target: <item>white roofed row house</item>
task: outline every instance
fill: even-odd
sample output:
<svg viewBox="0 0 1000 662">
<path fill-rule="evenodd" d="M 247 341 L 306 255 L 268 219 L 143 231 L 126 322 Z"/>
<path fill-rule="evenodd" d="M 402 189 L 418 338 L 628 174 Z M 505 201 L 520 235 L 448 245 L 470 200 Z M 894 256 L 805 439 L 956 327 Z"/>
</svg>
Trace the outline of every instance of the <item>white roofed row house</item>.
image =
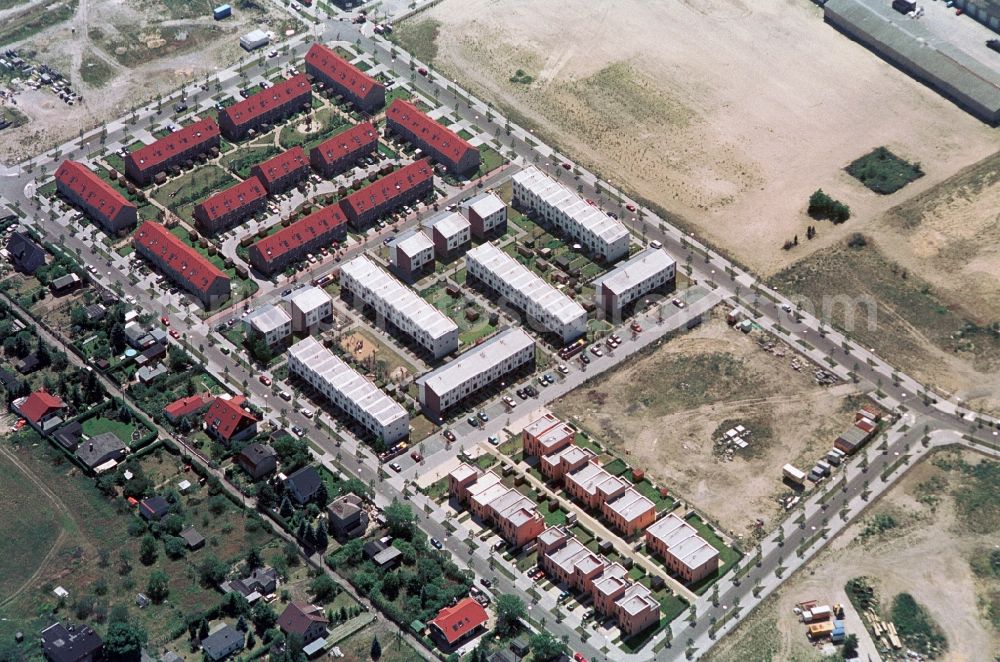
<svg viewBox="0 0 1000 662">
<path fill-rule="evenodd" d="M 525 314 L 527 323 L 532 327 L 553 335 L 565 344 L 585 334 L 587 330 L 587 313 L 581 305 L 545 281 L 504 251 L 489 243 L 485 243 L 468 251 L 466 256 L 467 278 L 473 284 L 485 287 Z"/>
<path fill-rule="evenodd" d="M 502 331 L 441 367 L 420 377 L 416 382 L 418 388 L 419 400 L 424 412 L 434 420 L 440 420 L 442 416 L 468 400 L 474 398 L 496 382 L 528 367 L 533 368 L 535 360 L 535 341 L 520 328 L 511 328 Z"/>
<path fill-rule="evenodd" d="M 256 309 L 244 319 L 244 325 L 248 336 L 255 336 L 263 338 L 269 348 L 273 348 L 290 338 L 293 333 L 311 332 L 323 322 L 332 319 L 332 299 L 323 289 L 310 285 L 295 290 L 282 299 L 283 306 L 268 304 Z"/>
<path fill-rule="evenodd" d="M 458 350 L 458 328 L 455 322 L 367 257 L 361 254 L 341 267 L 340 280 L 342 291 L 352 296 L 354 305 L 374 314 L 378 326 L 398 331 L 421 348 L 424 353 L 439 359 Z"/>
<path fill-rule="evenodd" d="M 671 513 L 657 521 L 646 529 L 645 536 L 647 546 L 664 560 L 669 569 L 687 583 L 695 583 L 715 572 L 719 565 L 719 553 L 714 547 L 700 536 L 695 528 L 676 515 Z"/>
<path fill-rule="evenodd" d="M 406 410 L 369 380 L 349 366 L 312 336 L 293 345 L 288 351 L 288 370 L 304 381 L 376 438 L 389 446 L 409 435 L 409 416 Z"/>
<path fill-rule="evenodd" d="M 534 166 L 530 166 L 512 175 L 513 191 L 512 203 L 514 207 L 530 215 L 533 219 L 558 230 L 565 238 L 579 243 L 598 261 L 609 264 L 629 255 L 630 236 L 624 225 L 561 184 L 546 175 Z"/>
<path fill-rule="evenodd" d="M 459 208 L 469 222 L 471 235 L 479 239 L 488 239 L 495 238 L 505 235 L 507 228 L 507 206 L 499 196 L 491 192 L 483 192 L 462 203 Z"/>
<path fill-rule="evenodd" d="M 628 315 L 637 300 L 655 291 L 667 293 L 673 291 L 676 285 L 676 261 L 662 249 L 646 248 L 595 281 L 595 301 L 614 321 L 620 321 L 624 310 Z"/>
</svg>

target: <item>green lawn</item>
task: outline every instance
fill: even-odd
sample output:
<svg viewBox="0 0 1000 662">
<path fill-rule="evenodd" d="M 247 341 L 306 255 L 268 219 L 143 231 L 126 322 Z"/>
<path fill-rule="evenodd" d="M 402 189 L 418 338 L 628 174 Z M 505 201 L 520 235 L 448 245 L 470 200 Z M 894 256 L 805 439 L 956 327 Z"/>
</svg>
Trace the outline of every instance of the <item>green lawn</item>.
<svg viewBox="0 0 1000 662">
<path fill-rule="evenodd" d="M 616 458 L 604 466 L 605 471 L 615 476 L 620 476 L 628 471 L 628 467 L 626 463 L 619 458 Z"/>
<path fill-rule="evenodd" d="M 193 222 L 193 213 L 195 204 L 203 200 L 213 193 L 238 183 L 236 179 L 223 169 L 215 165 L 208 165 L 196 168 L 169 181 L 155 191 L 152 195 L 156 200 L 182 218 L 189 222 Z"/>
<path fill-rule="evenodd" d="M 136 425 L 102 417 L 96 416 L 83 421 L 82 425 L 84 434 L 90 437 L 105 433 L 112 433 L 119 437 L 125 444 L 131 444 L 133 431 L 136 429 Z"/>
<path fill-rule="evenodd" d="M 718 575 L 720 577 L 739 561 L 742 556 L 739 552 L 726 545 L 718 535 L 697 514 L 693 513 L 684 519 L 697 530 L 700 536 L 719 551 L 719 566 Z"/>
<path fill-rule="evenodd" d="M 478 146 L 481 157 L 481 163 L 479 173 L 484 175 L 498 168 L 504 164 L 505 160 L 502 155 L 492 148 L 485 144 Z"/>
<path fill-rule="evenodd" d="M 566 512 L 561 507 L 556 509 L 555 511 L 549 511 L 547 506 L 543 510 L 543 512 L 546 526 L 562 526 L 566 521 Z"/>
<path fill-rule="evenodd" d="M 645 479 L 634 484 L 636 490 L 654 502 L 657 512 L 665 510 L 673 510 L 676 506 L 676 501 L 669 496 L 662 496 L 657 488 Z"/>
<path fill-rule="evenodd" d="M 871 152 L 857 159 L 847 166 L 846 171 L 874 192 L 885 195 L 892 193 L 924 175 L 919 163 L 910 163 L 900 158 L 884 147 L 878 147 Z"/>
</svg>

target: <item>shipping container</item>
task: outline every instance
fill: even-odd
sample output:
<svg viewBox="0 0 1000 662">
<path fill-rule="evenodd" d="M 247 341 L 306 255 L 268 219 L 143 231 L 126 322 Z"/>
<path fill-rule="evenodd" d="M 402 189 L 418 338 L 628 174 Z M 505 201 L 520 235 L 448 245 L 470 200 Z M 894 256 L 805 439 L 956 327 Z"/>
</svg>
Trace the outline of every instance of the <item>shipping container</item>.
<svg viewBox="0 0 1000 662">
<path fill-rule="evenodd" d="M 231 16 L 232 12 L 231 6 L 228 4 L 225 4 L 215 7 L 213 11 L 213 16 L 215 20 L 221 20 L 230 16 Z"/>
<path fill-rule="evenodd" d="M 797 484 L 802 485 L 806 478 L 806 474 L 802 471 L 790 464 L 785 464 L 782 470 L 784 478 L 788 479 L 788 480 Z"/>
</svg>

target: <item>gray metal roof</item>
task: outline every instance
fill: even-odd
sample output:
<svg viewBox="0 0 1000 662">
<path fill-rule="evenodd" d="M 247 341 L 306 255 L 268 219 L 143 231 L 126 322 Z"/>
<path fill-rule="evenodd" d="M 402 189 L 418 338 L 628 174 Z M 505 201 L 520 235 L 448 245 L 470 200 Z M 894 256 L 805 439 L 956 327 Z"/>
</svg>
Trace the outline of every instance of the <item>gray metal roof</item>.
<svg viewBox="0 0 1000 662">
<path fill-rule="evenodd" d="M 529 347 L 534 347 L 534 340 L 520 328 L 510 328 L 494 336 L 485 342 L 465 352 L 457 358 L 441 367 L 417 379 L 417 384 L 425 384 L 438 394 L 446 393 L 469 379 L 471 375 L 480 374 L 503 362 L 517 353 Z"/>
</svg>

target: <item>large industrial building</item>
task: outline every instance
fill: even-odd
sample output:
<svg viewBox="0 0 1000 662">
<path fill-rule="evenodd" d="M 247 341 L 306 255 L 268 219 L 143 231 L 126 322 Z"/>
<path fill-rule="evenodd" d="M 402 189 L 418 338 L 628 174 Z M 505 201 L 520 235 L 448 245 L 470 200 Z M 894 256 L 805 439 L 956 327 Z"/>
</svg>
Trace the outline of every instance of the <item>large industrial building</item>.
<svg viewBox="0 0 1000 662">
<path fill-rule="evenodd" d="M 952 40 L 953 36 L 926 21 L 914 20 L 894 10 L 890 4 L 860 0 L 829 0 L 824 6 L 824 19 L 839 31 L 868 48 L 887 61 L 950 100 L 979 119 L 992 125 L 1000 124 L 1000 68 L 994 62 L 999 55 L 982 46 L 979 50 L 987 61 L 980 61 L 966 49 L 967 44 Z M 984 7 L 976 10 L 988 25 L 1000 21 L 997 3 L 990 0 L 967 0 L 966 4 L 973 4 Z"/>
<path fill-rule="evenodd" d="M 369 257 L 361 255 L 341 266 L 340 279 L 341 288 L 353 295 L 355 306 L 371 308 L 379 323 L 387 322 L 418 344 L 425 351 L 437 360 L 457 350 L 458 346 L 458 327 L 451 319 L 373 262 Z"/>
<path fill-rule="evenodd" d="M 115 234 L 134 227 L 137 223 L 137 206 L 126 199 L 115 189 L 83 164 L 66 159 L 56 171 L 55 178 L 58 193 L 80 208 L 109 234 Z"/>
<path fill-rule="evenodd" d="M 310 105 L 312 92 L 310 84 L 303 73 L 277 83 L 226 108 L 219 113 L 219 125 L 224 136 L 231 140 L 241 140 L 252 130 L 260 128 L 264 123 L 271 123 L 285 118 Z"/>
<path fill-rule="evenodd" d="M 388 396 L 362 375 L 350 367 L 312 336 L 293 345 L 288 352 L 288 370 L 308 383 L 328 400 L 388 446 L 408 436 L 409 426 L 409 416 L 403 407 Z"/>
<path fill-rule="evenodd" d="M 674 289 L 676 282 L 676 261 L 661 249 L 649 248 L 640 252 L 614 269 L 595 281 L 595 301 L 609 315 L 619 320 L 623 310 L 645 295 L 655 291 L 669 292 Z"/>
<path fill-rule="evenodd" d="M 594 257 L 606 263 L 614 263 L 628 254 L 630 239 L 627 229 L 618 221 L 585 200 L 565 186 L 555 181 L 532 165 L 513 175 L 513 206 L 532 215 L 536 219 L 557 229 L 568 238 L 579 243 Z"/>
<path fill-rule="evenodd" d="M 246 219 L 266 209 L 267 199 L 267 192 L 256 175 L 251 177 L 209 197 L 195 207 L 194 214 L 198 227 L 207 234 L 215 234 L 241 223 Z"/>
<path fill-rule="evenodd" d="M 148 145 L 142 147 L 128 154 L 124 159 L 126 175 L 133 181 L 141 185 L 151 183 L 156 175 L 173 167 L 178 166 L 220 145 L 220 128 L 214 119 L 208 117 L 178 130 Z"/>
<path fill-rule="evenodd" d="M 443 414 L 502 378 L 526 366 L 533 366 L 535 358 L 535 341 L 520 328 L 511 328 L 501 332 L 479 345 L 474 347 L 440 368 L 424 375 L 417 380 L 418 395 L 422 408 L 435 420 L 439 420 Z"/>
<path fill-rule="evenodd" d="M 305 57 L 306 69 L 307 73 L 355 105 L 359 110 L 371 114 L 376 112 L 385 105 L 385 89 L 384 85 L 351 64 L 323 44 L 316 43 L 311 46 Z"/>
<path fill-rule="evenodd" d="M 534 326 L 538 326 L 546 332 L 553 334 L 565 343 L 585 334 L 587 330 L 587 314 L 582 306 L 557 290 L 515 259 L 492 244 L 485 243 L 468 251 L 466 255 L 468 278 L 485 286 L 523 312 Z"/>
<path fill-rule="evenodd" d="M 424 151 L 454 174 L 467 174 L 475 171 L 480 166 L 480 152 L 457 134 L 425 114 L 409 101 L 397 98 L 386 111 L 386 121 L 388 129 Z"/>
</svg>

